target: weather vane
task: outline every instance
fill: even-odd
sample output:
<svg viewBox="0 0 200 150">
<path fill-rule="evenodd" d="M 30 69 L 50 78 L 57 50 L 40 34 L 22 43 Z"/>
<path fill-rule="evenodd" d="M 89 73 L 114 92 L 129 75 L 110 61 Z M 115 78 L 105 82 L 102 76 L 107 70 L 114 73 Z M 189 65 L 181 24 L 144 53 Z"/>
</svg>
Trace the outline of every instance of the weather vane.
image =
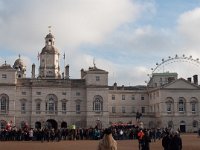
<svg viewBox="0 0 200 150">
<path fill-rule="evenodd" d="M 49 30 L 49 33 L 51 33 L 51 26 L 48 26 Z"/>
</svg>

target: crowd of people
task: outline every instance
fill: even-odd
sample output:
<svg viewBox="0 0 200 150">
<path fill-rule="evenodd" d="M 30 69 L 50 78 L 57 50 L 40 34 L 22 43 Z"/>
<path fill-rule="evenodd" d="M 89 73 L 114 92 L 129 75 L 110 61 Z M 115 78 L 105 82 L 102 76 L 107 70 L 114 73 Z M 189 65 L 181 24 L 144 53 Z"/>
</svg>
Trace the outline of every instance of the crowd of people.
<svg viewBox="0 0 200 150">
<path fill-rule="evenodd" d="M 150 148 L 149 143 L 158 140 L 162 139 L 162 145 L 164 149 L 165 150 L 181 150 L 182 148 L 182 141 L 178 132 L 173 132 L 172 130 L 166 129 L 143 129 L 137 126 L 131 125 L 125 125 L 127 126 L 120 125 L 116 125 L 118 126 L 113 126 L 109 127 L 109 130 L 105 129 L 106 130 L 97 128 L 99 127 L 92 128 L 82 129 L 84 128 L 72 129 L 67 128 L 55 129 L 47 129 L 49 128 L 40 129 L 26 128 L 22 129 L 12 128 L 9 130 L 5 129 L 1 129 L 0 132 L 0 141 L 39 141 L 43 142 L 48 141 L 48 142 L 52 141 L 69 140 L 96 140 L 104 139 L 104 142 L 101 140 L 104 144 L 106 139 L 105 135 L 111 139 L 116 140 L 138 140 L 139 150 L 149 150 Z M 111 134 L 112 138 L 110 136 Z"/>
<path fill-rule="evenodd" d="M 6 129 L 1 129 L 0 132 L 0 141 L 26 141 L 30 140 L 37 141 L 50 141 L 71 140 L 98 140 L 102 138 L 104 133 L 104 129 L 98 129 L 97 127 L 93 128 L 92 127 L 90 128 L 86 128 L 68 129 L 70 128 L 50 129 L 47 128 L 41 129 L 26 128 L 22 129 L 12 128 L 8 130 Z M 121 125 L 117 125 L 119 126 L 111 126 L 110 128 L 112 132 L 113 138 L 116 140 L 138 139 L 137 132 L 138 134 L 139 128 L 139 127 L 132 125 L 125 126 Z M 162 135 L 162 130 L 160 129 L 152 129 L 147 131 L 152 141 L 155 141 L 156 139 L 160 139 Z"/>
</svg>

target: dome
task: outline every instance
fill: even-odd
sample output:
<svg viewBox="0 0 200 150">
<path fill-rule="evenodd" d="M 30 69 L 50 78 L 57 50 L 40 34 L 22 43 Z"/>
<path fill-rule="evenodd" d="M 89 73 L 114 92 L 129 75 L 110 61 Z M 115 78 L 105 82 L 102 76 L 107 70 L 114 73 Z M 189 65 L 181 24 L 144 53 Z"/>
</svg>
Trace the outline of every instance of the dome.
<svg viewBox="0 0 200 150">
<path fill-rule="evenodd" d="M 52 45 L 46 45 L 42 50 L 41 54 L 46 54 L 44 53 L 50 54 L 54 54 L 58 53 L 59 50 L 55 47 Z"/>
<path fill-rule="evenodd" d="M 46 38 L 54 38 L 54 36 L 50 33 L 46 35 Z"/>
<path fill-rule="evenodd" d="M 17 66 L 24 66 L 24 64 L 22 60 L 23 59 L 18 58 L 15 62 L 14 64 L 15 68 Z"/>
</svg>

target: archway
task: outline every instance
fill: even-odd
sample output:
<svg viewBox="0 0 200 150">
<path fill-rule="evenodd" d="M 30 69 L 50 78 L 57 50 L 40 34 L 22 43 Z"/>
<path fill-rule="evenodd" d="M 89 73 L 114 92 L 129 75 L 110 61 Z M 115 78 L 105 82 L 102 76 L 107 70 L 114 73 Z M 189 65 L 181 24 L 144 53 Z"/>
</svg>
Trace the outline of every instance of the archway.
<svg viewBox="0 0 200 150">
<path fill-rule="evenodd" d="M 46 126 L 45 124 L 46 128 L 51 129 L 57 129 L 58 127 L 58 125 L 56 121 L 52 119 L 50 119 L 46 121 Z"/>
<path fill-rule="evenodd" d="M 61 124 L 61 128 L 67 128 L 67 123 L 63 121 Z"/>
<path fill-rule="evenodd" d="M 99 119 L 97 120 L 96 121 L 96 128 L 101 129 L 102 129 L 102 123 Z"/>
<path fill-rule="evenodd" d="M 35 128 L 37 129 L 41 129 L 41 122 L 37 121 L 39 122 L 35 122 Z"/>
<path fill-rule="evenodd" d="M 7 124 L 5 120 L 0 120 L 0 129 L 5 129 L 6 128 L 6 124 Z"/>
</svg>

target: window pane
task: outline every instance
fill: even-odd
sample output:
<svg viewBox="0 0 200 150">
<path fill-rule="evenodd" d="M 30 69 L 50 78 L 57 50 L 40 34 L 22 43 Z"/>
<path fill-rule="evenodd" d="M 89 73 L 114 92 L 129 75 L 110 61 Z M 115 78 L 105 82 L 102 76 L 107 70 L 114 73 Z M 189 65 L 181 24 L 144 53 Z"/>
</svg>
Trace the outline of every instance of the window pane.
<svg viewBox="0 0 200 150">
<path fill-rule="evenodd" d="M 21 104 L 21 113 L 23 113 L 23 114 L 27 112 L 25 112 L 26 110 L 26 106 L 24 102 L 22 103 Z"/>
<path fill-rule="evenodd" d="M 192 103 L 192 112 L 195 112 L 196 110 L 196 108 L 195 105 L 196 107 L 195 103 Z"/>
<path fill-rule="evenodd" d="M 112 100 L 115 100 L 115 95 L 112 95 Z"/>
</svg>

